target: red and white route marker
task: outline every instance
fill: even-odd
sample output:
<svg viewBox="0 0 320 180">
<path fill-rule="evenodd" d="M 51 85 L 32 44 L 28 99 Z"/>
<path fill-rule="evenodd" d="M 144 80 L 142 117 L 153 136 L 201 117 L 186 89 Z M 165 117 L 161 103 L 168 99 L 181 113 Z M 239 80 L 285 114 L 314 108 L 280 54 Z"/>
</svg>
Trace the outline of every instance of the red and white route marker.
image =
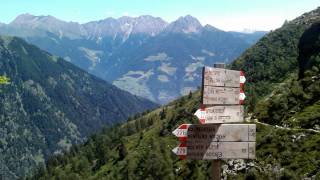
<svg viewBox="0 0 320 180">
<path fill-rule="evenodd" d="M 245 82 L 246 82 L 246 80 L 245 75 L 243 71 L 240 71 L 240 87 L 243 87 Z"/>
<path fill-rule="evenodd" d="M 179 156 L 180 159 L 186 159 L 187 153 L 187 145 L 185 143 L 181 143 L 178 147 L 176 147 L 171 151 L 174 153 Z"/>
<path fill-rule="evenodd" d="M 176 137 L 178 137 L 181 142 L 183 142 L 187 140 L 187 137 L 188 129 L 191 124 L 183 124 L 181 125 L 176 129 L 172 132 Z"/>
<path fill-rule="evenodd" d="M 239 99 L 239 104 L 243 104 L 246 97 L 244 92 L 241 88 L 240 90 Z"/>
<path fill-rule="evenodd" d="M 196 116 L 197 116 L 201 124 L 205 124 L 206 119 L 206 115 L 207 113 L 205 107 L 201 107 L 201 108 L 197 110 L 194 114 Z"/>
</svg>

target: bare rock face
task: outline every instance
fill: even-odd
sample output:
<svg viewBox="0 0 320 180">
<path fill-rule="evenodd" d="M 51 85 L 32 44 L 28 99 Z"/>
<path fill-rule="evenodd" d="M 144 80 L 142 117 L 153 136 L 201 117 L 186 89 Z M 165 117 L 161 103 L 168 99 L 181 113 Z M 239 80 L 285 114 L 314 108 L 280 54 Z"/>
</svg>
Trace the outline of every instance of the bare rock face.
<svg viewBox="0 0 320 180">
<path fill-rule="evenodd" d="M 192 33 L 197 33 L 201 31 L 203 27 L 202 26 L 199 21 L 195 18 L 189 15 L 183 17 L 181 17 L 177 20 L 168 25 L 168 26 L 165 30 L 166 32 L 183 33 L 187 33 L 185 34 Z"/>
<path fill-rule="evenodd" d="M 299 77 L 301 80 L 304 76 L 304 72 L 310 65 L 310 60 L 311 56 L 315 55 L 320 53 L 320 24 L 319 22 L 311 25 L 311 27 L 306 30 L 302 35 L 300 39 L 298 47 L 299 49 L 299 55 L 298 59 L 299 65 Z"/>
</svg>

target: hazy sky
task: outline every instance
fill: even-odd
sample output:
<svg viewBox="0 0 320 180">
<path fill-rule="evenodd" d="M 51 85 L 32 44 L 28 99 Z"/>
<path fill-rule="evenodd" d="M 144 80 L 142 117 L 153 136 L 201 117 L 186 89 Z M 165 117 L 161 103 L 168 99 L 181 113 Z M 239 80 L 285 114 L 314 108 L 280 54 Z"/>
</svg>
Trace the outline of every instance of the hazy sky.
<svg viewBox="0 0 320 180">
<path fill-rule="evenodd" d="M 203 25 L 210 24 L 218 28 L 225 30 L 234 30 L 241 31 L 245 29 L 258 30 L 270 30 L 280 27 L 286 19 L 290 20 L 304 13 L 314 9 L 320 6 L 320 0 L 1 0 L 0 5 L 0 22 L 5 23 L 9 23 L 18 15 L 24 13 L 28 13 L 36 15 L 51 15 L 63 20 L 80 22 L 81 23 L 90 21 L 103 19 L 107 17 L 133 16 L 146 15 L 151 15 L 160 17 L 169 22 L 174 20 L 181 16 L 189 14 L 199 19 Z"/>
</svg>

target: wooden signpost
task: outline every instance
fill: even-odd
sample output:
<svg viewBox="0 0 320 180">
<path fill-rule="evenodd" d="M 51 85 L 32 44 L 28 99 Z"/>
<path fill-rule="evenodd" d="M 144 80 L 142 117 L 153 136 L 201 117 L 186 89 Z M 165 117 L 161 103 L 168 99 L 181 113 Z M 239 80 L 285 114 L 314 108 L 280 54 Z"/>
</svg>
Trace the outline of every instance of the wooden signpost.
<svg viewBox="0 0 320 180">
<path fill-rule="evenodd" d="M 221 179 L 221 159 L 255 159 L 256 124 L 229 124 L 232 123 L 236 123 L 243 122 L 243 104 L 245 97 L 245 95 L 242 89 L 246 79 L 245 79 L 243 71 L 237 71 L 224 69 L 224 64 L 219 64 L 214 67 L 204 67 L 202 77 L 203 77 L 202 86 L 202 107 L 195 112 L 195 115 L 199 120 L 201 124 L 183 124 L 173 131 L 173 134 L 178 137 L 181 143 L 178 147 L 174 148 L 172 151 L 182 159 L 205 160 L 213 160 L 212 166 L 213 168 L 213 179 Z"/>
</svg>

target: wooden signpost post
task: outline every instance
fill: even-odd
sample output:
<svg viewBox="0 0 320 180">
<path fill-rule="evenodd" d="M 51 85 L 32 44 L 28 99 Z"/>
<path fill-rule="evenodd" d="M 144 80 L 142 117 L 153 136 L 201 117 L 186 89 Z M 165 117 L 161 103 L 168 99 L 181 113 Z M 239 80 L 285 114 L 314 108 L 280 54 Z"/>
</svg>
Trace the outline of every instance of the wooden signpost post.
<svg viewBox="0 0 320 180">
<path fill-rule="evenodd" d="M 205 160 L 213 160 L 212 166 L 213 168 L 213 180 L 221 179 L 221 159 L 255 159 L 256 124 L 230 124 L 235 123 L 243 122 L 244 118 L 243 115 L 244 111 L 242 105 L 245 98 L 245 95 L 242 89 L 246 79 L 245 79 L 243 71 L 237 71 L 224 69 L 224 64 L 219 64 L 214 67 L 204 67 L 202 77 L 202 107 L 195 112 L 195 116 L 198 117 L 200 124 L 183 124 L 173 131 L 173 134 L 178 137 L 181 143 L 178 147 L 174 148 L 172 151 L 182 159 Z"/>
</svg>

